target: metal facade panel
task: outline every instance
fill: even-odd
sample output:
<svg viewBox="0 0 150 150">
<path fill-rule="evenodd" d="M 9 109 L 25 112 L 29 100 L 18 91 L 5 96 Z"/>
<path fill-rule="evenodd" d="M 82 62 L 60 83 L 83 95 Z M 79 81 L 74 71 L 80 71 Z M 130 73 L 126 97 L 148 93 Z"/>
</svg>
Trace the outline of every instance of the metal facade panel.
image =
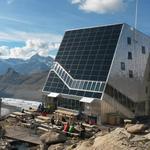
<svg viewBox="0 0 150 150">
<path fill-rule="evenodd" d="M 150 37 L 138 31 L 133 29 L 133 28 L 126 24 L 125 24 L 123 28 L 123 29 L 120 40 L 118 43 L 118 48 L 117 46 L 115 57 L 113 62 L 112 65 L 108 79 L 108 84 L 116 90 L 118 91 L 114 97 L 117 97 L 123 103 L 124 99 L 125 99 L 129 100 L 125 102 L 133 102 L 135 103 L 134 110 L 136 114 L 143 114 L 144 116 L 144 104 L 140 111 L 140 106 L 143 102 L 148 100 L 148 96 L 146 93 L 146 83 L 148 83 L 148 81 L 146 77 L 150 71 L 147 66 L 148 66 L 148 58 L 150 54 Z M 123 99 L 120 99 L 121 96 L 123 96 Z M 105 98 L 105 93 L 103 98 L 104 100 Z M 123 64 L 124 66 L 121 65 Z"/>
</svg>

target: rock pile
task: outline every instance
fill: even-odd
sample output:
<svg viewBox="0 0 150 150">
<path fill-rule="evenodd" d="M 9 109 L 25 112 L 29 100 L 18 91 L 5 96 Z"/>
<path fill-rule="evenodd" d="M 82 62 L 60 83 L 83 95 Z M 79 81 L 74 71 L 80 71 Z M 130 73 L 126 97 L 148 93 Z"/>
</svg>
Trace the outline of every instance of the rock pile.
<svg viewBox="0 0 150 150">
<path fill-rule="evenodd" d="M 40 138 L 42 143 L 41 150 L 150 150 L 150 134 L 149 130 L 146 131 L 144 130 L 148 128 L 143 124 L 128 124 L 124 127 L 126 128 L 117 128 L 110 132 L 110 131 L 106 133 L 103 133 L 103 131 L 99 132 L 90 138 L 85 140 L 79 140 L 77 143 L 75 142 L 71 144 L 70 145 L 68 140 L 67 140 L 65 135 L 52 131 L 41 136 Z"/>
<path fill-rule="evenodd" d="M 48 149 L 53 149 L 51 148 L 55 149 L 53 148 L 55 147 L 50 145 L 56 144 L 63 143 L 66 141 L 66 136 L 65 135 L 61 133 L 57 133 L 57 132 L 50 130 L 52 131 L 50 131 L 47 133 L 43 134 L 40 138 L 41 142 L 42 142 L 41 146 L 41 150 L 47 150 L 49 146 L 51 147 Z M 54 145 L 57 147 L 61 147 L 61 144 L 59 145 Z"/>
<path fill-rule="evenodd" d="M 127 124 L 125 127 L 128 132 L 133 134 L 140 133 L 144 132 L 146 128 L 147 127 L 143 124 L 134 124 L 136 125 L 131 124 Z"/>
<path fill-rule="evenodd" d="M 109 133 L 104 135 L 105 136 L 97 136 L 95 139 L 91 140 L 90 139 L 83 142 L 79 143 L 77 147 L 72 150 L 150 150 L 150 140 L 148 139 L 149 135 L 147 138 L 142 135 L 134 135 L 130 133 L 124 128 L 116 128 L 115 130 Z"/>
</svg>

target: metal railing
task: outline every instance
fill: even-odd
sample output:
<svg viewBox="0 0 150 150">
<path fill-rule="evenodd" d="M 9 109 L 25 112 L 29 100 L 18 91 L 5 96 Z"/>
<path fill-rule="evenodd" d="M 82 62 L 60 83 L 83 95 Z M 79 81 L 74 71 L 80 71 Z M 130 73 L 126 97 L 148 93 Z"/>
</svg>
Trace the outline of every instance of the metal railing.
<svg viewBox="0 0 150 150">
<path fill-rule="evenodd" d="M 105 85 L 105 82 L 99 81 L 95 81 L 83 80 L 75 79 L 61 66 L 58 62 L 54 62 L 53 67 L 52 65 L 51 71 L 54 71 L 64 83 L 69 89 L 74 90 L 84 91 L 97 92 L 102 93 Z"/>
</svg>

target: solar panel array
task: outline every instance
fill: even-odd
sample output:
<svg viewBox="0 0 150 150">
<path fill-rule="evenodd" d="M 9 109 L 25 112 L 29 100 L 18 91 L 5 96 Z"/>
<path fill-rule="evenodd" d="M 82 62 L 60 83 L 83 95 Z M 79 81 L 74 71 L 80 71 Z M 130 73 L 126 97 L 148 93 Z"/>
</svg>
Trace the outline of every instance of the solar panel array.
<svg viewBox="0 0 150 150">
<path fill-rule="evenodd" d="M 112 25 L 108 26 L 91 28 L 75 30 L 67 31 L 65 34 L 61 44 L 57 55 L 55 61 L 59 63 L 73 79 L 92 81 L 101 81 L 105 82 L 107 78 L 110 67 L 116 47 L 121 30 L 122 26 L 122 24 L 117 24 L 119 25 Z M 99 98 L 101 97 L 101 93 L 99 92 L 76 90 L 69 89 L 62 81 L 58 75 L 52 71 L 51 71 L 48 78 L 43 91 L 54 92 L 81 96 Z"/>
</svg>

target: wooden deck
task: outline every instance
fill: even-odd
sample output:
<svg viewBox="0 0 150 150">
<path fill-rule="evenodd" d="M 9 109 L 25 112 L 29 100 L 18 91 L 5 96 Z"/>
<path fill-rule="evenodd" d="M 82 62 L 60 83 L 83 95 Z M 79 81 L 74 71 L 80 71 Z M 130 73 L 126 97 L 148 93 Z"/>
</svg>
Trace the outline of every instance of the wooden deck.
<svg viewBox="0 0 150 150">
<path fill-rule="evenodd" d="M 33 144 L 37 144 L 37 145 L 41 144 L 40 140 L 39 136 L 40 138 L 40 135 L 36 135 L 32 133 L 31 133 L 30 129 L 25 128 L 16 126 L 15 129 L 12 127 L 6 128 L 6 133 L 5 137 L 13 139 L 18 140 L 25 142 L 28 142 Z"/>
</svg>

